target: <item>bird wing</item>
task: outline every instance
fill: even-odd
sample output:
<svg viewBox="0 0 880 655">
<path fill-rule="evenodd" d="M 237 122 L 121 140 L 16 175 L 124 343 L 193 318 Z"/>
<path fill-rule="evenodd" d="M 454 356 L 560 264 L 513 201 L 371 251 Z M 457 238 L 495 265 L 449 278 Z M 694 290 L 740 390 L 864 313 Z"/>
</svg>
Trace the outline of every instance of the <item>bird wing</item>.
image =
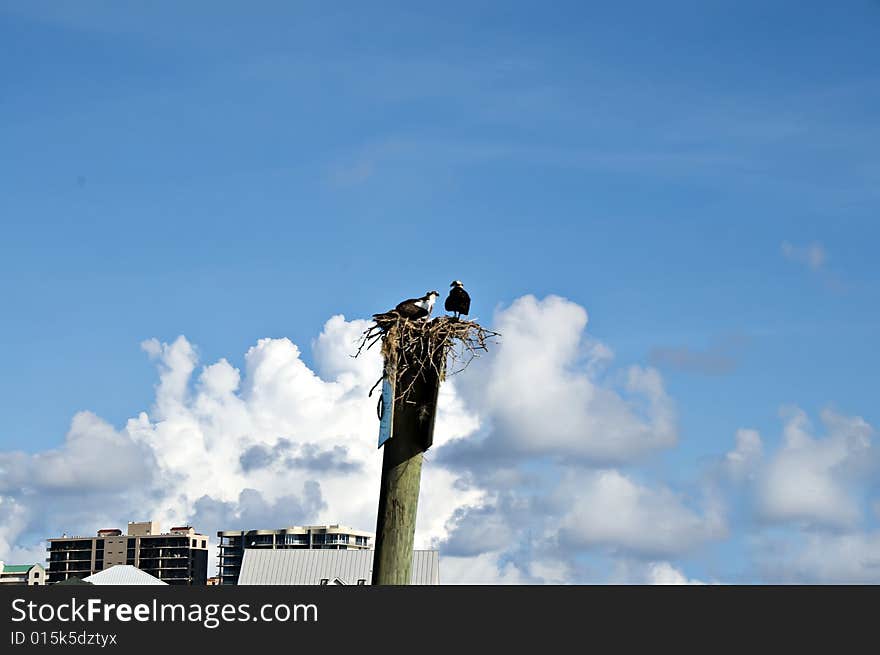
<svg viewBox="0 0 880 655">
<path fill-rule="evenodd" d="M 413 298 L 402 301 L 398 304 L 395 309 L 399 311 L 405 311 L 410 310 L 419 306 L 416 303 L 423 299 L 419 298 Z"/>
<path fill-rule="evenodd" d="M 450 292 L 444 306 L 447 311 L 451 311 L 458 312 L 462 314 L 469 314 L 470 298 L 468 293 L 462 287 L 455 287 Z"/>
</svg>

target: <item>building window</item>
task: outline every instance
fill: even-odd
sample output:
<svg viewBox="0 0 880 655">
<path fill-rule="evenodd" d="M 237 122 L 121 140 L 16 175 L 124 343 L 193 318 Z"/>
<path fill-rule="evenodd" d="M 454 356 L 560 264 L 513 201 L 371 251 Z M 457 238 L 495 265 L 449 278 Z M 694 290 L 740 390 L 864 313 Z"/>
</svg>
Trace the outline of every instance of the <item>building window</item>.
<svg viewBox="0 0 880 655">
<path fill-rule="evenodd" d="M 357 584 L 357 585 L 364 586 L 366 583 L 366 579 L 358 579 Z"/>
<path fill-rule="evenodd" d="M 206 540 L 202 540 L 201 546 L 202 548 L 206 548 Z"/>
</svg>

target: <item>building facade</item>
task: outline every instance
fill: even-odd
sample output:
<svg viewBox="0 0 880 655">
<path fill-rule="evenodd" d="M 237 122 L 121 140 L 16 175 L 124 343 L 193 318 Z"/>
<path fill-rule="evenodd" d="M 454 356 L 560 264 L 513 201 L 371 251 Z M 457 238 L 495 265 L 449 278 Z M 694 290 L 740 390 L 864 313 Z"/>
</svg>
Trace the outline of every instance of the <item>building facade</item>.
<svg viewBox="0 0 880 655">
<path fill-rule="evenodd" d="M 343 525 L 313 525 L 311 526 L 294 526 L 287 528 L 272 530 L 222 531 L 217 533 L 219 538 L 218 573 L 221 585 L 236 585 L 238 581 L 245 551 L 249 549 L 290 550 L 308 550 L 312 549 L 331 550 L 369 550 L 372 533 L 354 530 Z"/>
<path fill-rule="evenodd" d="M 208 536 L 197 533 L 191 526 L 174 527 L 167 533 L 161 533 L 158 522 L 130 522 L 125 536 L 120 529 L 100 529 L 95 537 L 64 537 L 48 539 L 49 562 L 48 583 L 57 583 L 72 577 L 83 578 L 116 565 L 132 565 L 171 585 L 205 585 L 207 580 Z"/>
<path fill-rule="evenodd" d="M 0 560 L 0 585 L 38 586 L 47 584 L 47 575 L 43 566 L 39 564 L 23 565 L 8 565 Z"/>
</svg>

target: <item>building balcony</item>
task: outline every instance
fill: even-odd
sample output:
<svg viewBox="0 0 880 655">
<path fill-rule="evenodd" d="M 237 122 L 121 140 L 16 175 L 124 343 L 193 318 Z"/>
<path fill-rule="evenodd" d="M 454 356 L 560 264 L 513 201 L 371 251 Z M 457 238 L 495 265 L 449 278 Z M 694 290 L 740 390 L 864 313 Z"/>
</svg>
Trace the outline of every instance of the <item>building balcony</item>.
<svg viewBox="0 0 880 655">
<path fill-rule="evenodd" d="M 92 551 L 92 544 L 84 544 L 81 546 L 54 546 L 56 547 L 49 546 L 46 550 L 53 553 L 65 553 L 70 551 L 79 550 L 85 550 Z"/>
</svg>

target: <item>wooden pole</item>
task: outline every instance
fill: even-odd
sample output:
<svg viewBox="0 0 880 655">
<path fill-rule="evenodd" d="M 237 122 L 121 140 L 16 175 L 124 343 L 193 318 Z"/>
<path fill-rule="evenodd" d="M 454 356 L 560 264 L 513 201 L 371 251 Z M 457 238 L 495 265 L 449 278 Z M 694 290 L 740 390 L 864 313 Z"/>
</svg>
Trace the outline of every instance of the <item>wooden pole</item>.
<svg viewBox="0 0 880 655">
<path fill-rule="evenodd" d="M 442 368 L 442 358 L 439 354 L 433 366 L 418 366 L 401 367 L 402 372 L 396 379 L 392 438 L 385 443 L 384 449 L 372 577 L 372 585 L 409 585 L 411 580 L 414 535 L 417 513 L 423 453 L 432 444 L 435 414 L 440 382 L 439 372 Z M 422 336 L 417 348 L 422 352 L 428 352 L 428 336 Z M 400 344 L 396 357 L 401 358 L 414 344 Z M 389 370 L 398 370 L 394 365 Z M 402 397 L 404 390 L 409 391 Z"/>
</svg>

